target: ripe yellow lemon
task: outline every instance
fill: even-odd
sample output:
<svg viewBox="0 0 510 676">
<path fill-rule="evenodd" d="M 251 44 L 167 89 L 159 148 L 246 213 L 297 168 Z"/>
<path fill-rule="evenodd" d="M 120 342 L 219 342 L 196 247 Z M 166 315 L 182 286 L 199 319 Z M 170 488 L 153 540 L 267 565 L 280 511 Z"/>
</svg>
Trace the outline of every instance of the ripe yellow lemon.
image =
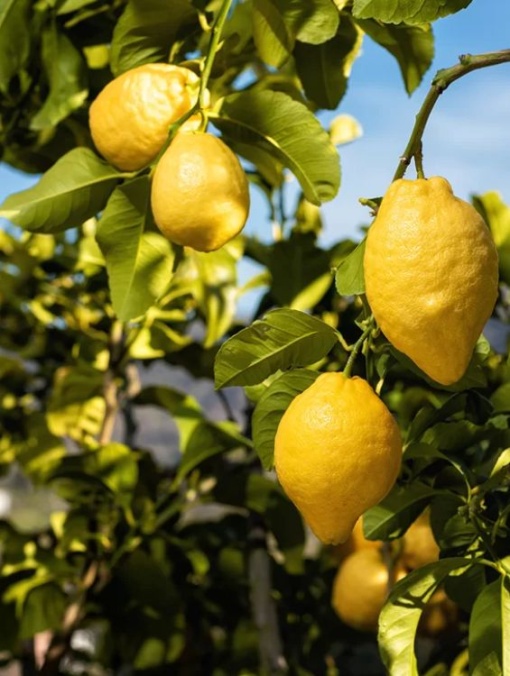
<svg viewBox="0 0 510 676">
<path fill-rule="evenodd" d="M 459 621 L 459 606 L 447 596 L 443 588 L 439 588 L 432 596 L 423 610 L 417 629 L 417 633 L 422 636 L 426 636 L 431 638 L 435 638 L 449 632 L 455 631 Z"/>
<path fill-rule="evenodd" d="M 335 546 L 332 553 L 338 563 L 340 563 L 351 554 L 362 549 L 371 549 L 380 550 L 383 543 L 379 540 L 369 540 L 364 536 L 363 529 L 363 523 L 362 518 L 359 518 L 355 524 L 352 532 L 348 539 L 343 543 Z"/>
<path fill-rule="evenodd" d="M 163 235 L 173 242 L 204 252 L 216 250 L 238 234 L 245 225 L 249 211 L 249 192 L 247 178 L 236 156 L 221 139 L 208 133 L 197 132 L 193 133 L 178 133 L 159 161 L 154 173 L 151 190 L 151 204 L 155 222 Z"/>
<path fill-rule="evenodd" d="M 364 263 L 366 294 L 380 328 L 393 345 L 417 364 L 430 378 L 445 386 L 458 381 L 466 371 L 477 340 L 494 307 L 498 292 L 498 261 L 497 252 L 488 228 L 474 207 L 455 196 L 447 180 L 439 176 L 428 179 L 409 180 L 403 179 L 395 181 L 388 190 L 367 236 Z"/>
<path fill-rule="evenodd" d="M 169 133 L 169 127 L 189 111 L 196 102 L 199 88 L 199 77 L 189 69 L 164 63 L 155 63 L 140 66 L 127 71 L 110 82 L 100 93 L 90 107 L 89 119 L 92 138 L 97 149 L 110 164 L 124 171 L 137 171 L 151 162 L 164 146 Z M 197 120 L 191 120 L 191 124 L 196 126 Z"/>
<path fill-rule="evenodd" d="M 319 376 L 313 384 L 293 400 L 282 417 L 277 430 L 274 457 L 276 473 L 283 488 L 318 538 L 326 544 L 335 544 L 347 541 L 360 514 L 383 499 L 394 484 L 400 468 L 402 446 L 398 426 L 388 409 L 365 380 L 356 377 L 348 378 L 342 373 L 326 373 Z"/>
<path fill-rule="evenodd" d="M 408 529 L 405 534 L 402 541 L 402 562 L 408 569 L 413 570 L 438 560 L 440 551 L 433 534 L 430 524 L 429 510 L 425 510 Z"/>
<path fill-rule="evenodd" d="M 379 615 L 383 607 L 389 592 L 390 576 L 388 568 L 380 551 L 372 549 L 363 549 L 351 554 L 340 566 L 335 577 L 332 594 L 332 605 L 337 614 L 344 623 L 355 629 L 363 631 L 376 631 Z M 403 578 L 406 574 L 400 567 L 393 572 L 395 581 Z"/>
</svg>

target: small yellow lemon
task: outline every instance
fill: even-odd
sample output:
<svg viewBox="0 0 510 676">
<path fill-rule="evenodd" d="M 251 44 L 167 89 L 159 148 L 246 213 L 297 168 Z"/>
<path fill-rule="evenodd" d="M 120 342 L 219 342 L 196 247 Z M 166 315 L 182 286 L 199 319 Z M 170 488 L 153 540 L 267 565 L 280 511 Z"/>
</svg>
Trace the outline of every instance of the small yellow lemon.
<svg viewBox="0 0 510 676">
<path fill-rule="evenodd" d="M 435 638 L 449 632 L 455 631 L 458 625 L 459 619 L 459 606 L 447 596 L 443 588 L 439 588 L 432 596 L 423 610 L 417 629 L 417 635 Z"/>
<path fill-rule="evenodd" d="M 348 378 L 342 373 L 324 373 L 308 388 L 292 401 L 280 421 L 275 439 L 274 459 L 277 476 L 288 497 L 292 500 L 318 538 L 327 545 L 345 542 L 349 537 L 357 520 L 364 511 L 376 504 L 387 494 L 394 484 L 400 468 L 402 445 L 398 426 L 388 409 L 365 380 L 356 377 Z"/>
<path fill-rule="evenodd" d="M 353 553 L 340 565 L 334 580 L 332 595 L 332 605 L 337 614 L 344 623 L 353 628 L 362 631 L 377 631 L 378 619 L 389 592 L 390 576 L 388 568 L 380 551 L 372 549 L 364 549 Z M 406 573 L 398 566 L 393 576 L 396 582 L 404 577 Z"/>
<path fill-rule="evenodd" d="M 100 93 L 90 107 L 89 119 L 91 132 L 95 146 L 107 161 L 119 169 L 126 171 L 137 171 L 151 162 L 161 150 L 167 140 L 170 126 L 190 110 L 197 100 L 199 85 L 199 77 L 189 69 L 164 63 L 154 63 L 140 66 L 127 71 L 110 82 Z M 191 119 L 191 124 L 197 126 L 198 121 Z"/>
<path fill-rule="evenodd" d="M 364 549 L 371 549 L 380 550 L 383 543 L 379 540 L 369 540 L 364 536 L 363 529 L 363 523 L 362 518 L 359 518 L 355 524 L 352 532 L 347 541 L 334 547 L 332 552 L 335 559 L 339 564 L 348 556 L 356 551 Z"/>
<path fill-rule="evenodd" d="M 154 173 L 151 190 L 151 202 L 154 219 L 162 234 L 172 242 L 204 252 L 216 250 L 238 234 L 245 225 L 249 211 L 249 192 L 247 178 L 236 156 L 221 139 L 208 133 L 179 132 L 159 161 Z"/>
<path fill-rule="evenodd" d="M 428 179 L 398 180 L 391 185 L 383 199 L 376 218 L 367 235 L 364 264 L 366 294 L 378 324 L 390 342 L 418 365 L 430 378 L 444 385 L 455 384 L 465 373 L 480 334 L 493 309 L 498 293 L 498 261 L 497 252 L 488 228 L 482 218 L 472 205 L 454 196 L 449 182 L 440 176 Z"/>
<path fill-rule="evenodd" d="M 433 534 L 430 524 L 429 510 L 425 510 L 408 529 L 403 537 L 402 562 L 408 569 L 413 570 L 438 560 L 440 551 Z"/>
</svg>

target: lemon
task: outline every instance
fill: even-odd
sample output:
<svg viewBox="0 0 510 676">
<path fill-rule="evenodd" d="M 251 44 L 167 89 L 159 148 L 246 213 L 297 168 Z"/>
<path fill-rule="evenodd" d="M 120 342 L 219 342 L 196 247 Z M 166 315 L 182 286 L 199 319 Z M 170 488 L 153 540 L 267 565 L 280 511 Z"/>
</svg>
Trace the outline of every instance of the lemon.
<svg viewBox="0 0 510 676">
<path fill-rule="evenodd" d="M 356 551 L 364 549 L 371 549 L 380 550 L 383 543 L 379 540 L 369 540 L 364 536 L 363 529 L 363 523 L 362 518 L 359 518 L 355 524 L 352 532 L 347 541 L 334 547 L 333 552 L 336 561 L 340 563 L 348 556 Z"/>
<path fill-rule="evenodd" d="M 344 623 L 355 629 L 362 631 L 377 631 L 378 619 L 389 592 L 390 574 L 381 552 L 373 549 L 364 549 L 353 553 L 340 565 L 334 580 L 332 594 L 332 605 L 337 614 Z M 394 571 L 394 577 L 396 581 L 404 577 L 405 573 L 400 567 Z"/>
<path fill-rule="evenodd" d="M 176 136 L 157 164 L 151 187 L 151 204 L 155 222 L 164 236 L 175 243 L 205 252 L 216 250 L 238 234 L 245 225 L 249 211 L 249 192 L 247 178 L 236 156 L 222 140 L 212 134 L 200 132 L 181 132 Z"/>
<path fill-rule="evenodd" d="M 440 551 L 433 534 L 430 524 L 429 510 L 425 510 L 408 529 L 403 537 L 402 562 L 408 569 L 413 570 L 438 560 Z"/>
<path fill-rule="evenodd" d="M 327 545 L 345 542 L 349 537 L 357 520 L 364 511 L 379 502 L 394 485 L 400 467 L 402 447 L 398 426 L 387 408 L 364 379 L 348 378 L 342 373 L 326 373 L 319 376 L 313 384 L 293 400 L 282 417 L 276 433 L 274 457 L 276 473 L 283 488 L 318 538 Z"/>
<path fill-rule="evenodd" d="M 448 597 L 443 588 L 439 588 L 432 596 L 424 608 L 417 628 L 418 635 L 434 638 L 456 630 L 459 620 L 459 608 L 457 604 Z"/>
<path fill-rule="evenodd" d="M 367 235 L 364 263 L 366 294 L 374 315 L 381 329 L 391 343 L 409 358 L 432 379 L 447 386 L 458 381 L 466 371 L 476 343 L 494 307 L 498 292 L 498 261 L 497 252 L 488 228 L 482 218 L 472 205 L 454 196 L 449 182 L 440 176 L 428 179 L 398 180 L 391 185 L 383 199 L 376 218 Z"/>
<path fill-rule="evenodd" d="M 89 119 L 92 138 L 97 149 L 110 164 L 124 171 L 137 171 L 155 159 L 167 140 L 170 126 L 190 110 L 197 100 L 199 85 L 199 77 L 189 69 L 164 63 L 155 63 L 140 66 L 127 71 L 110 82 L 99 94 L 90 107 Z M 186 123 L 196 127 L 199 122 L 193 119 Z"/>
</svg>

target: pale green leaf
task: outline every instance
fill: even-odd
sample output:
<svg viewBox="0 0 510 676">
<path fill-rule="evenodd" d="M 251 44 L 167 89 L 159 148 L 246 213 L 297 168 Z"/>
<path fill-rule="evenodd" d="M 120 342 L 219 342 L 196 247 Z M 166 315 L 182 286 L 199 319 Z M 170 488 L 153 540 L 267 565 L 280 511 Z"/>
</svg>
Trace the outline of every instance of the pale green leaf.
<svg viewBox="0 0 510 676">
<path fill-rule="evenodd" d="M 473 203 L 485 220 L 490 228 L 495 243 L 498 250 L 499 258 L 499 266 L 502 279 L 508 284 L 510 284 L 510 207 L 505 204 L 498 192 L 493 191 L 482 195 L 473 197 Z"/>
<path fill-rule="evenodd" d="M 358 18 L 372 18 L 387 23 L 396 23 L 423 24 L 447 16 L 467 7 L 473 0 L 353 0 L 353 15 Z"/>
<path fill-rule="evenodd" d="M 299 311 L 287 309 L 280 309 L 269 312 L 263 319 L 255 321 L 250 327 L 242 330 L 224 343 L 218 352 L 215 362 L 215 383 L 217 388 L 235 385 L 252 385 L 260 382 L 279 369 L 284 370 L 295 367 L 310 365 L 327 355 L 337 341 L 336 331 L 322 321 Z"/>
<path fill-rule="evenodd" d="M 98 1 L 96 0 L 64 0 L 59 6 L 57 10 L 57 14 L 62 15 L 74 12 Z"/>
<path fill-rule="evenodd" d="M 388 599 L 380 614 L 378 640 L 381 656 L 388 671 L 393 676 L 418 676 L 418 670 L 414 648 L 414 642 L 417 626 L 424 606 L 445 578 L 452 572 L 466 567 L 470 563 L 468 559 L 458 558 L 452 558 L 441 560 L 427 565 L 410 573 L 393 587 Z"/>
<path fill-rule="evenodd" d="M 407 92 L 410 94 L 417 88 L 431 64 L 434 56 L 434 37 L 429 24 L 411 26 L 403 24 L 393 25 L 387 25 L 372 19 L 367 20 L 358 20 L 359 25 L 363 31 L 395 57 L 398 63 Z"/>
<path fill-rule="evenodd" d="M 254 0 L 252 13 L 253 19 L 253 37 L 259 55 L 264 62 L 270 66 L 277 67 L 281 66 L 289 58 L 293 48 L 294 41 L 289 31 L 277 6 L 273 0 Z"/>
<path fill-rule="evenodd" d="M 366 241 L 365 237 L 356 247 L 351 253 L 347 255 L 337 268 L 335 280 L 337 290 L 339 294 L 347 296 L 363 294 L 365 292 L 364 271 L 364 254 Z"/>
<path fill-rule="evenodd" d="M 99 221 L 96 238 L 106 261 L 113 307 L 118 317 L 125 322 L 145 313 L 167 288 L 172 277 L 172 270 L 175 254 L 171 243 L 158 232 L 152 224 L 149 204 L 150 186 L 148 177 L 144 176 L 125 183 L 114 191 Z"/>
<path fill-rule="evenodd" d="M 76 227 L 102 210 L 115 186 L 125 174 L 121 174 L 104 162 L 90 150 L 85 148 L 76 148 L 67 153 L 46 172 L 35 186 L 9 196 L 0 207 L 0 216 L 32 232 L 47 233 L 55 233 L 69 228 Z"/>
<path fill-rule="evenodd" d="M 300 183 L 306 198 L 315 205 L 330 200 L 336 195 L 340 182 L 340 165 L 337 151 L 331 143 L 328 135 L 314 115 L 302 104 L 283 93 L 269 90 L 256 90 L 232 95 L 225 98 L 219 115 L 210 115 L 211 120 L 224 134 L 235 142 L 259 144 L 261 148 L 273 156 L 293 172 Z"/>
<path fill-rule="evenodd" d="M 255 449 L 265 470 L 269 470 L 273 468 L 274 439 L 278 425 L 286 409 L 293 399 L 313 383 L 318 376 L 319 372 L 303 369 L 298 369 L 284 373 L 271 383 L 259 400 L 253 413 L 252 420 L 252 432 Z"/>
<path fill-rule="evenodd" d="M 158 61 L 167 62 L 170 50 L 178 32 L 182 27 L 195 22 L 197 18 L 197 13 L 188 0 L 172 0 L 170 9 L 167 0 L 129 0 L 126 8 L 116 25 L 113 35 L 111 47 L 111 65 L 112 71 L 116 77 L 128 69 L 144 64 Z"/>
<path fill-rule="evenodd" d="M 29 22 L 32 9 L 32 0 L 3 0 L 0 4 L 0 91 L 7 92 L 11 80 L 23 67 L 26 63 L 30 54 L 30 31 Z"/>
<path fill-rule="evenodd" d="M 339 12 L 331 0 L 308 0 L 304 2 L 300 0 L 277 0 L 277 4 L 292 35 L 298 40 L 305 43 L 318 44 L 325 42 L 336 35 L 340 21 Z"/>
<path fill-rule="evenodd" d="M 49 89 L 49 93 L 42 107 L 32 119 L 30 125 L 31 129 L 38 130 L 54 127 L 72 112 L 81 107 L 88 95 L 88 89 L 86 71 L 86 64 L 82 56 L 67 36 L 63 33 L 59 32 L 54 22 L 42 33 L 42 61 Z"/>
</svg>

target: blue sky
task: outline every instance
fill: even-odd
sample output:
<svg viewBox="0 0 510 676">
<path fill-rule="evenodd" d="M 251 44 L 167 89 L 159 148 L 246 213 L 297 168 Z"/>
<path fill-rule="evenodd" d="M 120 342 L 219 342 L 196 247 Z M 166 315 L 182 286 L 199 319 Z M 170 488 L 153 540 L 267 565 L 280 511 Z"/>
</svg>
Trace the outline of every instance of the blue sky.
<svg viewBox="0 0 510 676">
<path fill-rule="evenodd" d="M 324 206 L 325 230 L 322 241 L 327 244 L 347 237 L 360 238 L 359 225 L 369 221 L 369 211 L 358 204 L 358 197 L 382 195 L 390 181 L 401 153 L 407 142 L 414 120 L 434 73 L 440 68 L 453 65 L 461 53 L 477 53 L 510 47 L 510 2 L 506 0 L 474 0 L 467 9 L 435 23 L 436 51 L 434 62 L 421 87 L 410 97 L 405 93 L 396 61 L 384 50 L 366 38 L 362 54 L 354 64 L 349 90 L 337 112 L 351 114 L 361 123 L 364 133 L 362 139 L 340 148 L 343 176 L 341 189 L 337 198 Z M 510 203 L 510 63 L 473 73 L 455 83 L 441 97 L 433 113 L 424 138 L 425 170 L 427 175 L 439 174 L 448 177 L 457 195 L 467 198 L 471 193 L 497 189 L 506 201 Z M 0 198 L 30 185 L 35 179 L 0 164 Z M 248 231 L 266 239 L 270 236 L 264 203 L 261 197 L 255 193 Z"/>
</svg>

